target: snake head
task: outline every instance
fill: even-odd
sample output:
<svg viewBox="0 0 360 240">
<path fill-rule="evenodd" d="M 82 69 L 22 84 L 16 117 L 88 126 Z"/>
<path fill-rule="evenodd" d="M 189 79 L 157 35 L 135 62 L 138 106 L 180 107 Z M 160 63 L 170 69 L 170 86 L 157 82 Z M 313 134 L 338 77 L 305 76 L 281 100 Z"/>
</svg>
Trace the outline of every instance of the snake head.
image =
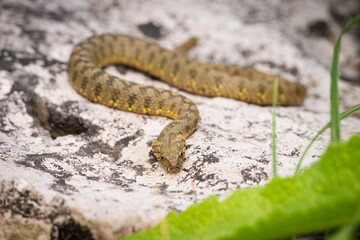
<svg viewBox="0 0 360 240">
<path fill-rule="evenodd" d="M 175 135 L 171 133 L 169 137 L 163 134 L 159 134 L 161 135 L 152 143 L 152 148 L 153 152 L 157 159 L 165 169 L 169 172 L 178 172 L 181 168 L 184 161 L 185 155 L 185 147 L 186 145 L 185 140 L 182 135 L 178 134 Z"/>
</svg>

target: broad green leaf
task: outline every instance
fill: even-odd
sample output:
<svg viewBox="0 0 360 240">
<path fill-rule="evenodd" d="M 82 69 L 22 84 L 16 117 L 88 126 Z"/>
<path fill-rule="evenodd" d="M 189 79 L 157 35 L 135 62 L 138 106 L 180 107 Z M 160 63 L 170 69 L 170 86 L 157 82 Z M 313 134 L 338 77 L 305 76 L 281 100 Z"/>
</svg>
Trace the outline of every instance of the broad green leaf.
<svg viewBox="0 0 360 240">
<path fill-rule="evenodd" d="M 347 142 L 330 146 L 320 160 L 299 174 L 292 177 L 284 178 L 276 177 L 265 186 L 261 186 L 244 190 L 237 190 L 225 200 L 219 203 L 217 196 L 211 196 L 199 204 L 194 204 L 182 213 L 178 214 L 171 212 L 166 218 L 168 229 L 169 239 L 173 240 L 182 239 L 205 239 L 209 240 L 216 239 L 280 239 L 295 235 L 324 231 L 349 223 L 353 218 L 354 212 L 358 209 L 360 196 L 360 136 L 354 136 Z M 160 223 L 152 229 L 129 236 L 123 239 L 161 239 Z"/>
</svg>

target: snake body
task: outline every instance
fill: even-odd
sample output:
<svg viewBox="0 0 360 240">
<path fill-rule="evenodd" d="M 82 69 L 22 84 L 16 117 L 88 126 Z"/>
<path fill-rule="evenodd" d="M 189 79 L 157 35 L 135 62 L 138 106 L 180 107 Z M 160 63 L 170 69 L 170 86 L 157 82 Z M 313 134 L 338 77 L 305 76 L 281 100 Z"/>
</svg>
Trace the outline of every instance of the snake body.
<svg viewBox="0 0 360 240">
<path fill-rule="evenodd" d="M 186 57 L 185 53 L 194 45 L 194 41 L 189 41 L 179 47 L 174 51 L 170 51 L 155 44 L 130 36 L 114 34 L 104 34 L 90 37 L 77 44 L 72 51 L 68 64 L 68 70 L 69 80 L 74 89 L 83 96 L 94 102 L 122 110 L 137 113 L 164 116 L 174 120 L 163 129 L 152 145 L 154 155 L 167 171 L 175 172 L 180 170 L 185 156 L 185 139 L 194 131 L 199 120 L 199 112 L 195 104 L 189 99 L 178 93 L 135 83 L 113 76 L 101 69 L 109 64 L 120 64 L 132 67 L 155 77 L 173 86 L 186 91 L 211 97 L 217 96 L 235 99 L 261 105 L 268 105 L 272 103 L 272 97 L 274 76 L 260 72 L 250 68 L 243 68 L 236 66 L 227 66 L 203 63 Z M 279 84 L 278 105 L 300 105 L 306 95 L 306 88 L 302 85 L 279 78 Z"/>
</svg>

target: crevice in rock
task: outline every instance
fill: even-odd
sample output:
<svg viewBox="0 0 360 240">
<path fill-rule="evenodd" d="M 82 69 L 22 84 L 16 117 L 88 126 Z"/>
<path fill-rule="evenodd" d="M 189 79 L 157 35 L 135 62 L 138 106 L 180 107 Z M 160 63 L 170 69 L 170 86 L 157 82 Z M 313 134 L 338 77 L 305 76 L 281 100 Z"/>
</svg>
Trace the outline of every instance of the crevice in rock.
<svg viewBox="0 0 360 240">
<path fill-rule="evenodd" d="M 154 24 L 153 22 L 147 22 L 149 23 L 140 24 L 137 26 L 140 31 L 145 35 L 152 38 L 156 39 L 160 39 L 162 36 L 162 29 L 161 25 Z"/>
<path fill-rule="evenodd" d="M 50 240 L 76 240 L 80 239 L 85 240 L 95 240 L 90 230 L 87 226 L 84 226 L 77 222 L 72 218 L 70 218 L 64 222 L 52 224 Z"/>
<path fill-rule="evenodd" d="M 89 128 L 90 123 L 87 121 L 75 115 L 71 114 L 66 114 L 69 112 L 64 109 L 68 109 L 72 103 L 66 102 L 60 106 L 61 111 L 60 112 L 56 105 L 52 105 L 48 108 L 49 112 L 49 117 L 48 121 L 49 129 L 51 136 L 54 139 L 59 136 L 72 135 L 77 135 L 86 132 Z"/>
<path fill-rule="evenodd" d="M 308 36 L 315 37 L 324 38 L 330 40 L 334 40 L 336 36 L 335 34 L 330 27 L 328 22 L 325 20 L 321 19 L 310 22 L 309 25 L 308 23 L 307 30 Z"/>
<path fill-rule="evenodd" d="M 65 102 L 59 106 L 50 103 L 44 98 L 35 93 L 34 89 L 38 83 L 38 76 L 34 75 L 28 75 L 22 75 L 18 77 L 19 80 L 14 82 L 14 83 L 9 94 L 16 92 L 23 92 L 22 99 L 26 106 L 27 113 L 38 121 L 41 127 L 49 131 L 52 138 L 55 139 L 60 136 L 71 135 L 78 135 L 84 133 L 91 136 L 97 134 L 99 127 L 90 123 L 90 122 L 78 116 L 80 111 L 75 101 L 69 101 Z"/>
<path fill-rule="evenodd" d="M 71 135 L 78 135 L 86 132 L 91 135 L 97 134 L 98 127 L 92 124 L 88 121 L 81 118 L 77 115 L 76 115 L 71 112 L 78 112 L 77 108 L 72 101 L 68 101 L 59 106 L 53 104 L 49 104 L 45 99 L 38 96 L 39 95 L 34 95 L 31 102 L 31 106 L 33 115 L 39 120 L 41 126 L 45 129 L 49 131 L 52 138 L 55 139 L 60 136 Z"/>
</svg>

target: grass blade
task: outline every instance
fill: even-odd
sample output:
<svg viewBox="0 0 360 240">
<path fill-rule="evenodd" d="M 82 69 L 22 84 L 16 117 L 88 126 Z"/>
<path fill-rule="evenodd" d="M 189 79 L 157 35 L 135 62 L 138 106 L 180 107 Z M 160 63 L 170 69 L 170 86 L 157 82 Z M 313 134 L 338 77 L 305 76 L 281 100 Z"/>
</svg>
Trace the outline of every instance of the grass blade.
<svg viewBox="0 0 360 240">
<path fill-rule="evenodd" d="M 332 126 L 331 122 L 329 122 L 318 132 L 308 145 L 300 158 L 296 168 L 295 173 L 296 174 L 300 173 L 300 168 L 304 158 L 306 154 L 312 145 L 316 140 L 324 131 Z M 360 104 L 359 104 L 355 106 L 340 114 L 339 118 L 341 120 L 347 117 L 360 110 Z"/>
<path fill-rule="evenodd" d="M 277 77 L 274 82 L 273 95 L 273 103 L 272 122 L 272 152 L 273 170 L 273 177 L 276 177 L 277 175 L 276 162 L 276 106 L 278 91 L 278 84 L 279 80 Z"/>
<path fill-rule="evenodd" d="M 332 63 L 331 76 L 331 84 L 330 93 L 331 107 L 330 112 L 331 110 L 331 120 L 332 124 L 331 131 L 331 142 L 334 143 L 338 143 L 340 140 L 340 127 L 339 108 L 339 104 L 338 81 L 338 60 L 340 49 L 342 35 L 350 29 L 352 25 L 360 21 L 360 14 L 359 14 L 348 23 L 342 30 L 337 40 L 334 50 Z"/>
</svg>

